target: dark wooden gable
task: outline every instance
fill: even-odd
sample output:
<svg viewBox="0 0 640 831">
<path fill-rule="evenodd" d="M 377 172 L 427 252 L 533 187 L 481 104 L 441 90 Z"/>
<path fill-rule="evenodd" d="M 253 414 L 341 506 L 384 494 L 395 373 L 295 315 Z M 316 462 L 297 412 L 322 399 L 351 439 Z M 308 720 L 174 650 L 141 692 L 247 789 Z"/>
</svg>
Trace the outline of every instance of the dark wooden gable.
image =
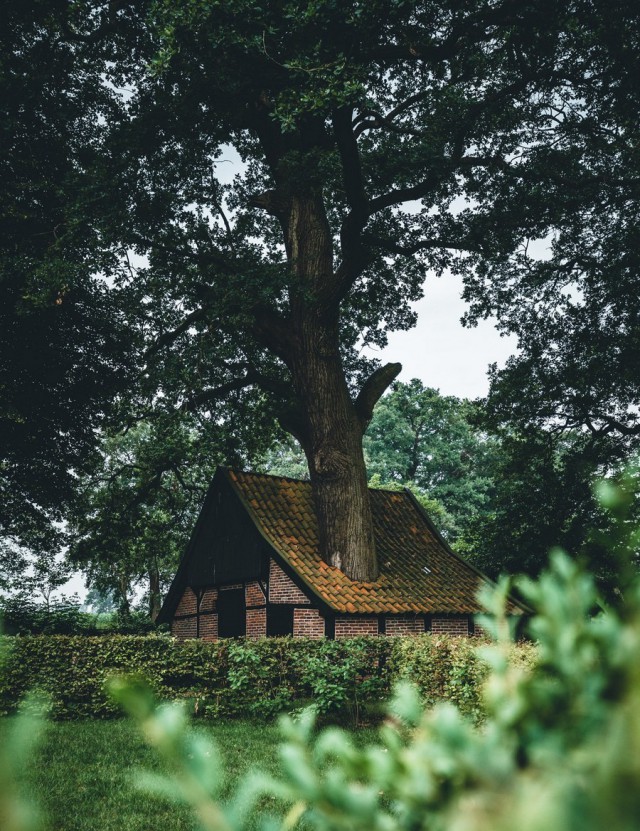
<svg viewBox="0 0 640 831">
<path fill-rule="evenodd" d="M 219 469 L 208 491 L 196 525 L 160 614 L 158 621 L 163 622 L 170 620 L 185 589 L 189 587 L 195 590 L 216 585 L 226 585 L 268 578 L 269 547 L 228 480 L 225 469 Z"/>
</svg>

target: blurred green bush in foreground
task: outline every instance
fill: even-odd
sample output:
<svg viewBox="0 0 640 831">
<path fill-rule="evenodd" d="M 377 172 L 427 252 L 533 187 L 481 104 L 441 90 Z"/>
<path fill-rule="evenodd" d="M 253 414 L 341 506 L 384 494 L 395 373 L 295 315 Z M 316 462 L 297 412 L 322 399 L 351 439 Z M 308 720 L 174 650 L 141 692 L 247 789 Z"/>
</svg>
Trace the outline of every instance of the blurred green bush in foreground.
<svg viewBox="0 0 640 831">
<path fill-rule="evenodd" d="M 407 684 L 398 687 L 378 743 L 360 750 L 348 734 L 333 727 L 315 735 L 313 711 L 283 721 L 282 778 L 277 781 L 258 774 L 242 783 L 233 802 L 222 806 L 215 800 L 221 779 L 215 748 L 189 732 L 185 713 L 170 704 L 156 707 L 148 693 L 123 680 L 114 683 L 114 692 L 140 724 L 146 737 L 174 767 L 174 777 L 152 783 L 155 791 L 192 804 L 202 830 L 244 829 L 253 806 L 263 794 L 276 795 L 292 806 L 283 818 L 264 820 L 264 828 L 294 828 L 303 816 L 306 828 L 363 831 L 438 829 L 449 831 L 568 831 L 636 829 L 640 820 L 640 596 L 636 586 L 620 610 L 588 618 L 597 600 L 592 580 L 564 555 L 555 553 L 550 570 L 538 581 L 521 587 L 537 614 L 530 627 L 539 641 L 539 653 L 532 671 L 509 662 L 510 640 L 507 626 L 500 613 L 506 594 L 504 585 L 487 600 L 498 617 L 490 625 L 499 640 L 484 652 L 492 668 L 484 692 L 487 719 L 479 727 L 452 705 L 440 703 L 425 712 L 417 690 Z"/>
</svg>

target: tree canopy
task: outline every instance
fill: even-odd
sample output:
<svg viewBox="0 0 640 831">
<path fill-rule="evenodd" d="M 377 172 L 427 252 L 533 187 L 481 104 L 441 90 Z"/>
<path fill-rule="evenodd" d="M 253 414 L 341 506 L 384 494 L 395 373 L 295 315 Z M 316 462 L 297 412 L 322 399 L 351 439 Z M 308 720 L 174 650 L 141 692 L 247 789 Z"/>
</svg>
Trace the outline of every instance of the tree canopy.
<svg viewBox="0 0 640 831">
<path fill-rule="evenodd" d="M 476 426 L 478 405 L 450 396 L 442 396 L 436 390 L 424 387 L 417 378 L 408 383 L 396 383 L 391 391 L 381 399 L 376 408 L 364 440 L 368 471 L 383 483 L 398 483 L 415 486 L 421 493 L 440 504 L 441 522 L 433 518 L 452 544 L 478 516 L 493 509 L 494 482 L 500 450 L 499 442 Z"/>
<path fill-rule="evenodd" d="M 359 580 L 377 574 L 361 441 L 376 402 L 401 369 L 399 364 L 378 365 L 362 358 L 362 344 L 382 345 L 389 330 L 411 327 L 426 271 L 463 273 L 471 320 L 488 313 L 520 336 L 523 355 L 495 379 L 492 403 L 499 418 L 547 425 L 549 421 L 633 438 L 638 432 L 633 400 L 638 372 L 628 363 L 637 350 L 636 256 L 637 162 L 634 134 L 640 9 L 629 0 L 530 0 L 447 0 L 369 0 L 263 3 L 252 0 L 108 0 L 98 3 L 39 5 L 36 26 L 15 11 L 9 44 L 17 66 L 34 43 L 65 57 L 62 66 L 54 60 L 49 86 L 32 75 L 33 88 L 79 113 L 57 111 L 49 124 L 64 124 L 66 132 L 52 136 L 62 158 L 43 191 L 63 194 L 63 217 L 46 208 L 47 258 L 65 250 L 92 292 L 82 332 L 91 332 L 92 315 L 112 335 L 120 308 L 136 350 L 136 381 L 127 406 L 132 421 L 178 411 L 218 422 L 229 396 L 248 413 L 271 412 L 301 444 L 309 466 L 325 559 Z M 79 415 L 79 426 L 57 418 L 56 436 L 81 436 L 104 416 L 98 393 L 87 408 L 64 407 Z M 89 377 L 116 369 L 105 341 L 93 358 L 89 347 L 78 351 Z M 57 267 L 53 306 L 66 309 L 66 283 Z M 243 162 L 231 179 L 223 173 L 232 149 Z M 552 247 L 536 259 L 531 252 L 546 240 Z M 80 374 L 75 363 L 64 370 L 65 381 Z M 10 124 L 27 124 L 21 110 Z"/>
<path fill-rule="evenodd" d="M 112 253 L 95 244 L 94 232 L 84 224 L 80 206 L 88 172 L 99 152 L 102 130 L 98 116 L 107 117 L 111 96 L 99 80 L 98 65 L 86 61 L 79 50 L 62 35 L 69 9 L 67 2 L 4 3 L 0 31 L 0 75 L 3 91 L 0 119 L 3 152 L 0 161 L 0 342 L 0 527 L 5 545 L 26 544 L 31 550 L 50 551 L 55 545 L 56 528 L 50 522 L 62 519 L 76 489 L 76 476 L 95 450 L 96 436 L 120 396 L 135 377 L 136 329 L 124 320 L 122 307 L 115 303 L 99 270 Z"/>
</svg>

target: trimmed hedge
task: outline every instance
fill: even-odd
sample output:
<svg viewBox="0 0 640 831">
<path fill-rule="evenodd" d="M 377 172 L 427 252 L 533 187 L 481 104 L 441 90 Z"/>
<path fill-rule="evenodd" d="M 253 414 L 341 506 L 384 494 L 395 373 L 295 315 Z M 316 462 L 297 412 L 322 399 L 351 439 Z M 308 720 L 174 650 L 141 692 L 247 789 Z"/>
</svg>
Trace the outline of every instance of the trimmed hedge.
<svg viewBox="0 0 640 831">
<path fill-rule="evenodd" d="M 394 644 L 389 664 L 388 671 L 394 682 L 404 680 L 417 686 L 426 705 L 431 706 L 440 701 L 446 700 L 456 705 L 461 712 L 478 720 L 483 717 L 482 706 L 482 687 L 488 675 L 488 666 L 482 659 L 478 649 L 483 642 L 473 639 L 458 637 L 425 635 L 420 637 L 398 638 Z M 509 662 L 525 669 L 533 666 L 537 649 L 533 643 L 520 642 L 510 647 Z"/>
<path fill-rule="evenodd" d="M 415 638 L 357 638 L 337 641 L 282 638 L 204 642 L 200 640 L 177 641 L 168 637 L 44 635 L 0 638 L 4 659 L 0 679 L 0 713 L 10 714 L 29 690 L 41 690 L 49 697 L 55 718 L 110 717 L 120 713 L 105 691 L 105 680 L 115 674 L 129 674 L 146 680 L 160 699 L 188 699 L 195 714 L 209 716 L 237 716 L 263 718 L 312 700 L 321 713 L 349 712 L 357 721 L 362 709 L 386 699 L 394 682 L 403 679 L 416 683 L 428 704 L 444 698 L 455 701 L 464 711 L 479 715 L 479 689 L 486 671 L 476 654 L 477 643 L 461 638 L 422 636 Z M 515 646 L 516 660 L 527 662 L 533 646 Z"/>
</svg>

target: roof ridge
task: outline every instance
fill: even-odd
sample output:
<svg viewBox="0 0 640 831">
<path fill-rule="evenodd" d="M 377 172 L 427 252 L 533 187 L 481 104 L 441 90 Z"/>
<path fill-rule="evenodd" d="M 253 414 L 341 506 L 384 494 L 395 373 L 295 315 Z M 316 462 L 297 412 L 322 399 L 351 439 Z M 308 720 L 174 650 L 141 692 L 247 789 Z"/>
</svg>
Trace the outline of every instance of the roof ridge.
<svg viewBox="0 0 640 831">
<path fill-rule="evenodd" d="M 252 470 L 241 470 L 227 466 L 219 466 L 219 468 L 229 473 L 242 474 L 288 481 L 292 482 L 310 484 L 310 479 L 301 479 L 293 477 L 261 472 Z"/>
<path fill-rule="evenodd" d="M 291 482 L 307 484 L 311 484 L 310 478 L 301 479 L 294 477 L 275 474 L 252 470 L 242 470 L 227 466 L 220 466 L 218 468 L 230 473 L 242 474 L 286 481 Z M 407 489 L 405 486 L 399 484 L 397 488 L 393 487 L 385 487 L 377 486 L 373 487 L 367 484 L 367 490 L 376 492 L 381 491 L 387 493 L 391 493 L 403 495 Z"/>
</svg>

